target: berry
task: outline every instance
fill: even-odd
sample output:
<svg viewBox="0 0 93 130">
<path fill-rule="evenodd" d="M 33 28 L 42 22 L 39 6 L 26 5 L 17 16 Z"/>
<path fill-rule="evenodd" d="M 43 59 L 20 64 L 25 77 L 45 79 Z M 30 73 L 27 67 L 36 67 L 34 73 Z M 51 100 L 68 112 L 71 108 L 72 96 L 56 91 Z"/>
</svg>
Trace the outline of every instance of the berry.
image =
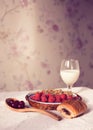
<svg viewBox="0 0 93 130">
<path fill-rule="evenodd" d="M 65 94 L 61 94 L 61 98 L 62 100 L 66 100 L 67 99 L 67 95 Z"/>
<path fill-rule="evenodd" d="M 73 96 L 72 95 L 68 95 L 67 98 L 68 100 L 72 100 L 73 98 Z"/>
<path fill-rule="evenodd" d="M 9 98 L 10 99 L 7 99 L 8 106 L 9 104 L 11 106 L 12 103 L 14 103 L 14 100 Z"/>
<path fill-rule="evenodd" d="M 35 100 L 35 95 L 31 95 L 30 98 L 31 99 Z"/>
<path fill-rule="evenodd" d="M 39 94 L 37 92 L 35 95 L 31 95 L 30 98 L 31 99 L 38 101 L 40 101 L 40 97 L 41 98 Z"/>
<path fill-rule="evenodd" d="M 20 101 L 16 100 L 14 102 L 14 108 L 18 108 L 19 102 Z"/>
<path fill-rule="evenodd" d="M 42 95 L 41 98 L 42 103 L 43 102 L 47 102 L 48 100 L 47 95 Z"/>
<path fill-rule="evenodd" d="M 21 106 L 22 109 L 23 107 L 24 109 L 25 105 L 24 101 L 20 101 L 19 103 Z"/>
<path fill-rule="evenodd" d="M 41 95 L 41 93 L 37 92 L 35 95 L 35 100 L 40 101 Z"/>
<path fill-rule="evenodd" d="M 22 107 L 19 103 L 17 108 L 21 109 Z"/>
<path fill-rule="evenodd" d="M 12 99 L 11 98 L 9 102 L 10 104 L 14 103 L 14 100 Z"/>
<path fill-rule="evenodd" d="M 55 102 L 56 100 L 55 96 L 53 95 L 49 95 L 48 102 Z"/>
<path fill-rule="evenodd" d="M 11 107 L 16 108 L 15 104 L 13 103 L 12 102 Z"/>
<path fill-rule="evenodd" d="M 8 99 L 5 101 L 9 104 L 8 105 L 14 108 L 24 108 L 25 106 L 25 105 L 24 101 L 15 100 L 8 98 L 10 99 Z"/>
<path fill-rule="evenodd" d="M 54 102 L 61 102 L 61 96 L 57 94 L 56 96 L 55 94 L 56 101 Z"/>
</svg>

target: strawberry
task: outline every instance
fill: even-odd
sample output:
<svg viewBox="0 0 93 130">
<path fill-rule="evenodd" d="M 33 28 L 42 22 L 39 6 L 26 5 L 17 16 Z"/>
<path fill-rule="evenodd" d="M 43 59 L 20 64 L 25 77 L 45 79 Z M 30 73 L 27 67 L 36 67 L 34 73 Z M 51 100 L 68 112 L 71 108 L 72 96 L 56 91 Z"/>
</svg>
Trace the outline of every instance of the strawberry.
<svg viewBox="0 0 93 130">
<path fill-rule="evenodd" d="M 61 93 L 61 98 L 62 100 L 66 100 L 67 99 L 67 95 L 63 93 L 62 95 Z"/>
<path fill-rule="evenodd" d="M 69 100 L 70 100 L 74 99 L 72 95 L 68 95 L 67 98 Z"/>
<path fill-rule="evenodd" d="M 56 96 L 55 94 L 56 101 L 54 102 L 61 102 L 61 97 L 58 93 Z"/>
<path fill-rule="evenodd" d="M 39 93 L 38 91 L 35 95 L 35 99 L 38 101 L 40 101 L 41 95 L 40 91 Z"/>
<path fill-rule="evenodd" d="M 42 95 L 41 98 L 42 103 L 43 102 L 47 102 L 48 100 L 47 95 Z"/>
<path fill-rule="evenodd" d="M 31 95 L 30 98 L 31 99 L 36 100 L 35 97 L 35 95 Z"/>
<path fill-rule="evenodd" d="M 31 99 L 38 101 L 40 101 L 41 97 L 41 93 L 38 92 L 36 93 L 32 96 L 31 95 Z"/>
<path fill-rule="evenodd" d="M 49 95 L 48 102 L 55 102 L 56 100 L 55 96 L 53 95 Z"/>
</svg>

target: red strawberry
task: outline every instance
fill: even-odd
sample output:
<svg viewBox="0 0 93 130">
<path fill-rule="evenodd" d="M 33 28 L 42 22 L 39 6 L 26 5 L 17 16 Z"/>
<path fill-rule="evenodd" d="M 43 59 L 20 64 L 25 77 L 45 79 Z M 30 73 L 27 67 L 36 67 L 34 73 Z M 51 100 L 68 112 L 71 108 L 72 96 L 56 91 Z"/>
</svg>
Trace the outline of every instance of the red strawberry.
<svg viewBox="0 0 93 130">
<path fill-rule="evenodd" d="M 41 94 L 42 93 L 38 92 L 34 95 L 35 97 L 34 96 L 35 100 L 40 101 L 41 95 Z"/>
<path fill-rule="evenodd" d="M 48 100 L 47 96 L 46 95 L 42 95 L 41 98 L 42 103 L 43 102 L 47 102 Z"/>
<path fill-rule="evenodd" d="M 41 96 L 41 92 L 36 92 L 35 95 L 39 97 Z"/>
<path fill-rule="evenodd" d="M 67 99 L 67 95 L 63 93 L 62 95 L 61 93 L 61 98 L 62 100 L 66 100 Z"/>
<path fill-rule="evenodd" d="M 58 93 L 56 96 L 55 94 L 56 101 L 54 102 L 61 102 L 61 97 Z"/>
<path fill-rule="evenodd" d="M 72 95 L 68 95 L 67 98 L 68 100 L 72 100 L 73 98 L 73 96 Z"/>
<path fill-rule="evenodd" d="M 56 99 L 54 95 L 49 95 L 48 102 L 55 102 Z"/>
<path fill-rule="evenodd" d="M 31 96 L 30 95 L 30 99 L 36 100 L 35 97 L 35 95 Z"/>
</svg>

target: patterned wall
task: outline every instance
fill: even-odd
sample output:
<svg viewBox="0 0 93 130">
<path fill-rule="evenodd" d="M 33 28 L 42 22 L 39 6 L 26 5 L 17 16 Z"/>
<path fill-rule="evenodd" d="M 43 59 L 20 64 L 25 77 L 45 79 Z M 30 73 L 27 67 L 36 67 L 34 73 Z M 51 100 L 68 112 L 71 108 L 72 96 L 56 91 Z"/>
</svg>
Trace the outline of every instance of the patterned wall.
<svg viewBox="0 0 93 130">
<path fill-rule="evenodd" d="M 0 0 L 0 91 L 25 90 L 48 88 L 64 87 L 65 85 L 61 79 L 59 74 L 61 59 L 69 57 L 78 59 L 80 63 L 81 74 L 78 81 L 74 86 L 85 86 L 93 88 L 92 84 L 93 84 L 92 74 L 93 70 L 93 14 L 92 16 L 93 8 L 93 1 L 91 0 L 34 0 Z"/>
</svg>

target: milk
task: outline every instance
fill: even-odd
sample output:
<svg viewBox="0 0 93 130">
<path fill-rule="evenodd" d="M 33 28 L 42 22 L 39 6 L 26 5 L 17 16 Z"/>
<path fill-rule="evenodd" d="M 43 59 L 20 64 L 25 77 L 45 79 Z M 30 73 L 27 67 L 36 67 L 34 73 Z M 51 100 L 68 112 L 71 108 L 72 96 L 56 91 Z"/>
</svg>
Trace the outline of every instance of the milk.
<svg viewBox="0 0 93 130">
<path fill-rule="evenodd" d="M 75 69 L 71 70 L 67 69 L 69 70 L 61 70 L 60 74 L 62 79 L 63 79 L 64 82 L 68 85 L 73 85 L 77 80 L 79 76 L 80 72 L 80 71 Z"/>
</svg>

